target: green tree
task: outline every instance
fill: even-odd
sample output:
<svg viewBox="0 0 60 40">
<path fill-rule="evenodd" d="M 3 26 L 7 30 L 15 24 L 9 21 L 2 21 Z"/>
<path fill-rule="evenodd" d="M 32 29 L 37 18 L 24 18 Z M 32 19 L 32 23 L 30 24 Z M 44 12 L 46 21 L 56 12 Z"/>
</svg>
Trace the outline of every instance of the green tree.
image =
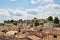
<svg viewBox="0 0 60 40">
<path fill-rule="evenodd" d="M 54 19 L 54 23 L 59 24 L 59 21 L 58 17 L 55 17 Z"/>
<path fill-rule="evenodd" d="M 37 20 L 36 19 L 34 23 L 36 27 L 37 26 L 39 25 L 39 21 Z"/>
<path fill-rule="evenodd" d="M 49 16 L 48 19 L 49 21 L 53 21 L 53 17 L 51 16 Z"/>
<path fill-rule="evenodd" d="M 10 21 L 8 20 L 6 21 L 5 19 L 4 23 L 10 23 Z"/>
<path fill-rule="evenodd" d="M 3 26 L 4 24 L 5 23 L 0 23 L 0 26 Z"/>
<path fill-rule="evenodd" d="M 6 20 L 3 22 L 6 23 Z"/>
<path fill-rule="evenodd" d="M 31 21 L 34 22 L 38 19 L 36 18 L 35 18 Z"/>
<path fill-rule="evenodd" d="M 35 17 L 32 21 L 32 23 L 36 26 L 40 25 L 39 24 L 39 20 L 36 18 Z M 32 25 L 31 24 L 31 26 L 32 26 Z"/>
<path fill-rule="evenodd" d="M 15 20 L 11 20 L 11 23 L 15 22 L 13 21 Z"/>
</svg>

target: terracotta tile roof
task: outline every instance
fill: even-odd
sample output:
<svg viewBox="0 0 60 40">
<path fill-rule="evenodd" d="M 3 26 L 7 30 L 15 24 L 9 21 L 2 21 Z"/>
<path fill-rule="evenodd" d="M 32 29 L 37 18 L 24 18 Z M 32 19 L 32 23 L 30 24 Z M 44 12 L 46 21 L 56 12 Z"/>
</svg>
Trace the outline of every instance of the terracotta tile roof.
<svg viewBox="0 0 60 40">
<path fill-rule="evenodd" d="M 42 39 L 34 35 L 29 35 L 31 36 L 26 36 L 29 38 L 33 40 L 40 40 Z"/>
<path fill-rule="evenodd" d="M 9 31 L 5 34 L 8 35 L 15 35 L 13 34 L 18 32 L 17 31 Z"/>
<path fill-rule="evenodd" d="M 17 35 L 14 37 L 19 38 L 25 38 L 27 36 L 20 34 L 22 35 Z"/>
<path fill-rule="evenodd" d="M 60 34 L 60 28 L 43 28 L 43 33 L 52 34 Z"/>
<path fill-rule="evenodd" d="M 3 35 L 5 35 L 5 33 L 1 32 L 0 31 L 0 36 Z"/>
</svg>

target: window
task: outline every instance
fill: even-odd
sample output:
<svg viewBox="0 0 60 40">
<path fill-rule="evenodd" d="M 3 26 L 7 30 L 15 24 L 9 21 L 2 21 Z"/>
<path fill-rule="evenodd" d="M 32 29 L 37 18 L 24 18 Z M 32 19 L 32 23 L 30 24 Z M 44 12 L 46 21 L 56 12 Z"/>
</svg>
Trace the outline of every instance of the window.
<svg viewBox="0 0 60 40">
<path fill-rule="evenodd" d="M 57 35 L 54 35 L 54 38 L 57 38 Z"/>
<path fill-rule="evenodd" d="M 54 40 L 58 40 L 57 37 L 57 35 L 54 35 Z"/>
<path fill-rule="evenodd" d="M 44 31 L 42 30 L 44 29 L 40 29 L 40 32 Z"/>
</svg>

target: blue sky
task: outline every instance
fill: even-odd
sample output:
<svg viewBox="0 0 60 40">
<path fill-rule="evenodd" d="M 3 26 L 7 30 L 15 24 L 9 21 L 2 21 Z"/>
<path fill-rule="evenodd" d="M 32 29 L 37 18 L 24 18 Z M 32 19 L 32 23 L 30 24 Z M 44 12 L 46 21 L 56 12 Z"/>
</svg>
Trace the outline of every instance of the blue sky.
<svg viewBox="0 0 60 40">
<path fill-rule="evenodd" d="M 13 20 L 24 19 L 31 19 L 35 17 L 39 18 L 39 19 L 43 18 L 47 18 L 49 16 L 54 16 L 52 17 L 56 16 L 60 17 L 60 0 L 0 0 L 0 22 L 4 22 L 2 21 L 7 20 L 15 19 Z"/>
<path fill-rule="evenodd" d="M 22 8 L 26 9 L 27 8 L 33 8 L 39 6 L 39 4 L 33 4 L 32 5 L 31 0 L 14 0 L 16 1 L 8 0 L 0 0 L 0 8 L 12 8 L 13 9 L 18 8 L 18 9 Z"/>
</svg>

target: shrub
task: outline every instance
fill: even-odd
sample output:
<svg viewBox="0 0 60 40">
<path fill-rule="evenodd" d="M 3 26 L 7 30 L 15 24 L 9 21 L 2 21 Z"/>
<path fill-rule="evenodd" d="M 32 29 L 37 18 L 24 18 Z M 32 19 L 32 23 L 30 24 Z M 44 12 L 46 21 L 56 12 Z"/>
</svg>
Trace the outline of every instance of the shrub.
<svg viewBox="0 0 60 40">
<path fill-rule="evenodd" d="M 49 16 L 48 19 L 49 21 L 53 21 L 53 17 L 51 16 Z"/>
<path fill-rule="evenodd" d="M 17 25 L 17 22 L 12 23 L 15 25 Z"/>
<path fill-rule="evenodd" d="M 4 25 L 4 23 L 0 23 L 0 26 Z"/>
<path fill-rule="evenodd" d="M 38 26 L 39 25 L 39 21 L 37 19 L 35 22 L 35 26 Z"/>
<path fill-rule="evenodd" d="M 41 22 L 40 25 L 43 25 L 45 23 Z"/>
<path fill-rule="evenodd" d="M 54 19 L 54 23 L 59 24 L 59 21 L 58 17 L 55 17 Z"/>
<path fill-rule="evenodd" d="M 1 31 L 5 33 L 9 31 L 5 29 Z"/>
</svg>

